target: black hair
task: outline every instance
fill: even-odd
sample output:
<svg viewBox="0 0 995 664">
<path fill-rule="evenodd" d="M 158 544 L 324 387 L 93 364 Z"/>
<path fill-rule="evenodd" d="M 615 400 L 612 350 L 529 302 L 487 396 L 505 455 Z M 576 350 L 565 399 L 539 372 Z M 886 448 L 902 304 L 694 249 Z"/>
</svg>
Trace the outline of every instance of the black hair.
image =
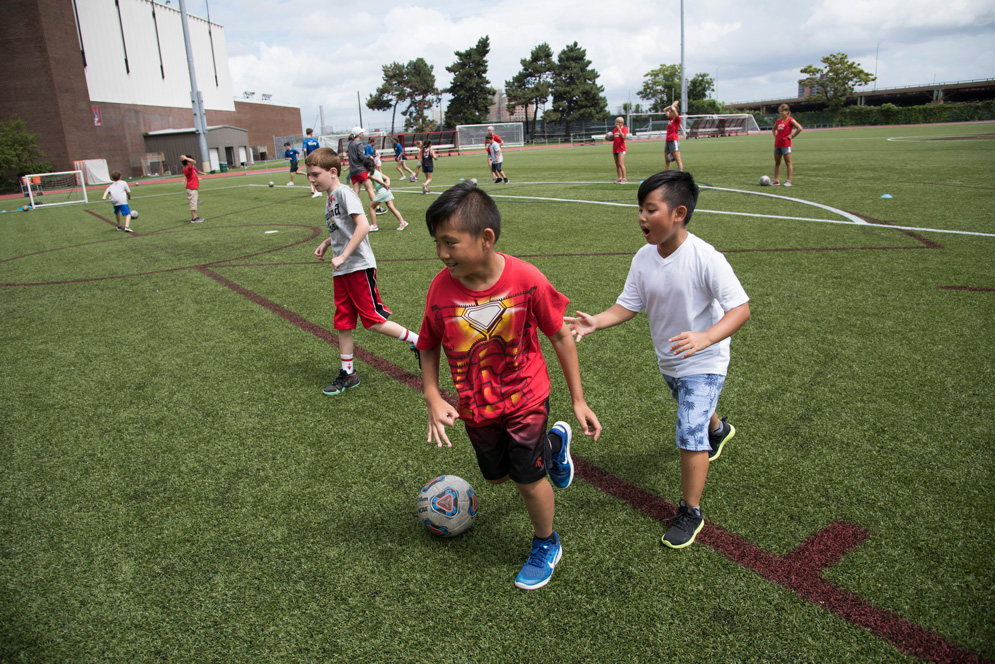
<svg viewBox="0 0 995 664">
<path fill-rule="evenodd" d="M 363 158 L 362 163 L 363 167 L 368 171 L 373 171 L 375 168 L 375 160 L 371 157 L 367 156 Z"/>
<path fill-rule="evenodd" d="M 663 200 L 671 210 L 683 205 L 687 211 L 684 220 L 685 227 L 689 224 L 699 196 L 699 189 L 690 173 L 673 170 L 659 172 L 651 176 L 642 182 L 638 190 L 637 196 L 640 207 L 650 193 L 659 189 Z"/>
<path fill-rule="evenodd" d="M 501 216 L 496 204 L 487 193 L 470 182 L 462 182 L 445 191 L 430 205 L 426 212 L 426 222 L 430 236 L 435 237 L 437 226 L 447 221 L 451 222 L 456 230 L 469 233 L 475 238 L 480 237 L 486 229 L 490 228 L 494 233 L 495 243 L 499 237 L 501 229 Z"/>
</svg>

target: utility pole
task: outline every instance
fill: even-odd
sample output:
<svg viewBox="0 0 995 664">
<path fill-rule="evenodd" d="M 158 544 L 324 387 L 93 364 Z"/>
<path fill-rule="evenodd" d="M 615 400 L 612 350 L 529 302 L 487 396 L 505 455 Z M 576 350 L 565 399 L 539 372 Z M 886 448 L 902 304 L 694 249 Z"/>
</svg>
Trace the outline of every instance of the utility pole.
<svg viewBox="0 0 995 664">
<path fill-rule="evenodd" d="M 206 172 L 211 171 L 206 138 L 207 127 L 203 99 L 198 87 L 197 82 L 185 4 L 185 0 L 179 0 L 181 19 L 191 87 L 191 97 L 195 128 L 197 134 L 201 161 L 201 171 Z"/>
</svg>

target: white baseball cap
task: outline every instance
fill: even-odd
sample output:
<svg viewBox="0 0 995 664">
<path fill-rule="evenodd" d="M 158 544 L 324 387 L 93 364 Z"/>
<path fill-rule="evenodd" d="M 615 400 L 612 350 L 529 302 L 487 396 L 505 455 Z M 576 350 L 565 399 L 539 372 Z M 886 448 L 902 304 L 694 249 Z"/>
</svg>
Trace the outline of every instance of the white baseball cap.
<svg viewBox="0 0 995 664">
<path fill-rule="evenodd" d="M 365 133 L 365 130 L 360 126 L 355 126 L 352 130 L 352 134 L 357 136 Z"/>
</svg>

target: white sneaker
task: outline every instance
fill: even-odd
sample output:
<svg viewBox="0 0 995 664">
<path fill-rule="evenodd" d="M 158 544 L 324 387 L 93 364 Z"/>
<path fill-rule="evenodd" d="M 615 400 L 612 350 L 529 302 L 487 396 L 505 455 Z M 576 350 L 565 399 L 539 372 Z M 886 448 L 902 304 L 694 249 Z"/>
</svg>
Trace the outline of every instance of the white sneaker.
<svg viewBox="0 0 995 664">
<path fill-rule="evenodd" d="M 378 226 L 374 224 L 370 226 L 370 232 L 374 232 L 379 231 L 379 230 Z"/>
<path fill-rule="evenodd" d="M 787 180 L 784 184 L 785 187 L 791 187 L 792 185 L 791 181 L 789 180 Z"/>
<path fill-rule="evenodd" d="M 287 186 L 293 186 L 293 182 L 292 181 L 287 183 Z"/>
<path fill-rule="evenodd" d="M 316 198 L 321 196 L 321 192 L 317 191 L 314 191 L 311 196 L 312 198 Z"/>
</svg>

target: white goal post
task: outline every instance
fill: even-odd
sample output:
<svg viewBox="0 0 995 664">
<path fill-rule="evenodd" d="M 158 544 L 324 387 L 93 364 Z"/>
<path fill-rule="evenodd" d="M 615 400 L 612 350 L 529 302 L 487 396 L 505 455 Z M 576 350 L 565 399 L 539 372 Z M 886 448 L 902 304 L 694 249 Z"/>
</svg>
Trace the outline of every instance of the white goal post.
<svg viewBox="0 0 995 664">
<path fill-rule="evenodd" d="M 688 138 L 722 136 L 761 133 L 754 117 L 749 114 L 713 114 L 711 115 L 687 115 L 682 117 L 681 136 Z M 632 113 L 630 121 L 630 132 L 634 132 L 637 138 L 665 138 L 669 120 L 666 113 Z"/>
<path fill-rule="evenodd" d="M 46 206 L 88 202 L 84 176 L 82 170 L 25 175 L 21 177 L 21 187 L 23 195 L 29 198 L 31 208 Z"/>
<path fill-rule="evenodd" d="M 509 123 L 497 123 L 462 125 L 457 125 L 457 149 L 462 150 L 483 149 L 485 138 L 491 126 L 494 132 L 499 136 L 502 142 L 502 147 L 519 147 L 524 146 L 524 128 L 522 122 L 513 122 Z"/>
</svg>

